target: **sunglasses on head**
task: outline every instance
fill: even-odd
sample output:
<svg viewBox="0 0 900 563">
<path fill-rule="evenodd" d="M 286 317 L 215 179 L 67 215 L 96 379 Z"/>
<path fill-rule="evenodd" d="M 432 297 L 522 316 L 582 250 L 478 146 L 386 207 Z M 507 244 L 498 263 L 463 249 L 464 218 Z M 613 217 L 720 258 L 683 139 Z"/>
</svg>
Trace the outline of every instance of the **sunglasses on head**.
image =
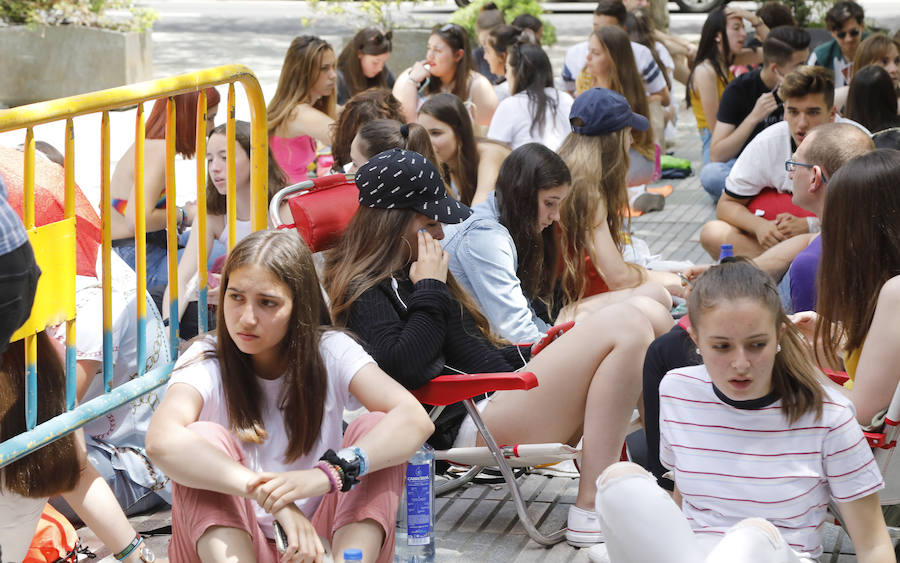
<svg viewBox="0 0 900 563">
<path fill-rule="evenodd" d="M 438 30 L 442 33 L 455 32 L 462 28 L 456 24 L 449 23 L 444 25 Z"/>
<path fill-rule="evenodd" d="M 372 38 L 373 42 L 380 43 L 386 40 L 391 42 L 392 38 L 392 30 L 388 30 L 387 32 L 382 33 L 380 32 Z"/>
<path fill-rule="evenodd" d="M 836 38 L 843 40 L 848 34 L 852 37 L 856 37 L 860 35 L 861 31 L 859 28 L 855 28 L 848 31 L 841 31 L 835 32 Z"/>
</svg>

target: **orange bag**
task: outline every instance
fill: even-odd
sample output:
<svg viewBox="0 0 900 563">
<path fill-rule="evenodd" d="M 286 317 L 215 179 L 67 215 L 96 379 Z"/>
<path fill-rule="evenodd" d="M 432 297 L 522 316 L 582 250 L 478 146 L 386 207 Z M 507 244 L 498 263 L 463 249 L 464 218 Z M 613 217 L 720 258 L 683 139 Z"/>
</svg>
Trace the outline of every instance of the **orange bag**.
<svg viewBox="0 0 900 563">
<path fill-rule="evenodd" d="M 48 503 L 45 506 L 29 549 L 23 563 L 77 563 L 77 550 L 80 542 L 74 526 L 61 514 Z"/>
</svg>

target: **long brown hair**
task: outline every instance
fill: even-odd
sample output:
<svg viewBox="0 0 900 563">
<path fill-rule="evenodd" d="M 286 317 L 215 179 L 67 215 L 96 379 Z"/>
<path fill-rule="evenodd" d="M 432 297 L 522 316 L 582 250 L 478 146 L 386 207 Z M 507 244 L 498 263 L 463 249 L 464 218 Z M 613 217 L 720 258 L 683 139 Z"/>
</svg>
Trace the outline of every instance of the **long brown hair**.
<svg viewBox="0 0 900 563">
<path fill-rule="evenodd" d="M 267 108 L 269 135 L 273 135 L 278 127 L 289 120 L 298 104 L 307 103 L 333 118 L 336 116 L 336 88 L 328 95 L 313 101 L 309 99 L 311 90 L 321 73 L 322 61 L 326 52 L 333 52 L 332 47 L 324 40 L 315 36 L 299 36 L 292 41 L 287 51 L 275 93 Z"/>
<path fill-rule="evenodd" d="M 253 264 L 262 266 L 288 287 L 293 303 L 288 329 L 280 345 L 287 369 L 283 376 L 279 400 L 288 442 L 284 457 L 286 462 L 291 462 L 310 452 L 319 436 L 327 390 L 327 373 L 319 349 L 320 341 L 328 326 L 327 311 L 310 251 L 296 232 L 284 230 L 264 230 L 252 233 L 240 241 L 230 252 L 222 273 L 217 320 L 218 327 L 217 351 L 225 397 L 232 432 L 244 442 L 262 443 L 268 436 L 263 420 L 262 391 L 253 369 L 251 356 L 240 351 L 229 335 L 224 310 L 230 276 L 236 269 Z"/>
<path fill-rule="evenodd" d="M 513 240 L 518 258 L 517 276 L 520 280 L 524 294 L 530 299 L 538 298 L 548 301 L 551 296 L 556 277 L 557 248 L 553 226 L 538 230 L 536 225 L 540 203 L 540 191 L 571 183 L 571 176 L 565 163 L 558 155 L 542 144 L 528 143 L 514 150 L 504 161 L 499 171 L 496 183 L 496 195 L 499 211 L 499 222 L 505 226 Z"/>
<path fill-rule="evenodd" d="M 561 207 L 561 242 L 564 266 L 562 277 L 564 305 L 573 303 L 583 298 L 586 287 L 585 255 L 590 257 L 595 268 L 598 264 L 597 254 L 593 242 L 593 230 L 601 226 L 597 223 L 601 208 L 605 210 L 605 220 L 612 239 L 620 251 L 624 245 L 622 231 L 630 229 L 630 219 L 623 220 L 620 211 L 626 208 L 628 201 L 626 182 L 629 160 L 625 129 L 608 134 L 596 136 L 587 136 L 572 132 L 557 151 L 569 168 L 572 177 L 571 188 Z M 641 272 L 643 279 L 644 271 L 637 266 L 629 265 Z"/>
<path fill-rule="evenodd" d="M 351 97 L 369 88 L 387 88 L 389 71 L 386 65 L 381 72 L 374 77 L 370 78 L 363 74 L 359 54 L 380 55 L 392 52 L 392 31 L 386 32 L 376 27 L 367 27 L 358 31 L 342 50 L 337 61 L 337 66 L 342 75 Z"/>
<path fill-rule="evenodd" d="M 705 312 L 717 306 L 726 306 L 738 299 L 751 299 L 763 305 L 774 316 L 776 333 L 784 326 L 784 331 L 778 341 L 782 348 L 776 353 L 772 374 L 772 387 L 782 402 L 782 411 L 791 424 L 808 412 L 815 411 L 817 418 L 822 416 L 824 393 L 821 382 L 823 376 L 816 366 L 800 331 L 790 320 L 784 312 L 775 281 L 751 262 L 743 258 L 736 258 L 712 267 L 699 277 L 692 289 L 688 303 L 688 311 L 694 332 L 698 333 L 702 328 L 702 318 Z"/>
<path fill-rule="evenodd" d="M 636 65 L 630 40 L 623 30 L 614 26 L 601 26 L 592 33 L 599 40 L 602 46 L 606 48 L 612 69 L 611 70 L 616 79 L 610 81 L 610 89 L 623 95 L 629 103 L 632 111 L 649 119 L 650 115 L 646 92 L 641 74 Z M 655 156 L 652 126 L 645 131 L 632 130 L 633 147 L 646 158 L 653 160 Z"/>
<path fill-rule="evenodd" d="M 72 490 L 77 484 L 80 474 L 74 434 L 71 433 L 2 468 L 2 488 L 28 498 L 46 497 Z M 0 365 L 0 442 L 4 442 L 25 431 L 25 364 L 24 339 L 9 344 Z M 65 412 L 65 372 L 61 362 L 46 333 L 42 332 L 37 335 L 37 384 L 40 391 L 40 399 L 37 404 L 37 423 L 39 424 Z"/>
<path fill-rule="evenodd" d="M 383 209 L 360 206 L 348 226 L 337 246 L 326 254 L 324 286 L 331 301 L 331 313 L 336 326 L 347 326 L 351 306 L 364 292 L 398 272 L 405 271 L 408 266 L 410 254 L 408 243 L 401 234 L 406 231 L 416 212 L 410 209 Z M 479 310 L 474 301 L 449 272 L 446 283 L 453 299 L 471 315 L 480 332 L 492 342 L 499 345 L 506 343 L 491 334 L 489 321 Z"/>
<path fill-rule="evenodd" d="M 267 204 L 278 191 L 287 185 L 288 179 L 286 174 L 275 159 L 270 146 L 268 152 L 268 159 Z M 211 215 L 225 215 L 227 211 L 227 197 L 219 192 L 212 181 L 211 176 L 207 173 L 206 193 L 207 201 L 207 212 Z M 245 152 L 250 159 L 251 147 L 251 127 L 248 122 L 235 120 L 235 140 Z M 227 135 L 227 124 L 222 124 L 214 128 L 209 134 L 211 138 L 213 134 Z"/>
<path fill-rule="evenodd" d="M 196 129 L 199 92 L 195 91 L 174 96 L 176 119 L 176 132 L 175 149 L 177 153 L 188 159 L 194 156 L 196 149 Z M 161 98 L 156 100 L 145 123 L 145 139 L 165 139 L 166 129 L 166 114 L 167 98 Z M 206 88 L 207 108 L 218 106 L 221 97 L 215 88 Z"/>
<path fill-rule="evenodd" d="M 452 94 L 442 93 L 433 96 L 426 101 L 419 110 L 420 114 L 424 113 L 448 125 L 455 134 L 457 142 L 457 148 L 456 155 L 452 162 L 440 164 L 445 178 L 449 179 L 454 175 L 459 181 L 458 189 L 460 202 L 470 205 L 474 197 L 477 186 L 477 174 L 479 163 L 479 156 L 471 118 L 460 98 Z"/>
<path fill-rule="evenodd" d="M 472 56 L 468 32 L 458 24 L 449 23 L 433 26 L 431 36 L 438 36 L 446 43 L 454 54 L 460 50 L 464 51 L 457 64 L 452 81 L 454 86 L 450 92 L 461 100 L 467 100 L 469 96 L 469 86 L 474 70 L 474 62 Z M 442 91 L 442 82 L 440 78 L 432 76 L 425 90 L 426 95 L 435 94 Z"/>
<path fill-rule="evenodd" d="M 334 126 L 333 133 L 332 152 L 334 159 L 334 168 L 339 168 L 351 162 L 350 149 L 353 140 L 363 125 L 373 120 L 380 119 L 395 119 L 399 121 L 403 120 L 400 103 L 389 90 L 372 88 L 356 94 L 346 103 Z"/>
<path fill-rule="evenodd" d="M 851 351 L 860 349 L 870 329 L 880 291 L 885 282 L 900 274 L 900 152 L 892 149 L 878 149 L 849 160 L 829 179 L 822 222 L 822 256 L 828 257 L 828 267 L 819 269 L 817 277 L 817 311 L 820 317 L 816 327 L 816 340 L 825 342 L 825 357 L 836 362 L 838 350 Z"/>
</svg>

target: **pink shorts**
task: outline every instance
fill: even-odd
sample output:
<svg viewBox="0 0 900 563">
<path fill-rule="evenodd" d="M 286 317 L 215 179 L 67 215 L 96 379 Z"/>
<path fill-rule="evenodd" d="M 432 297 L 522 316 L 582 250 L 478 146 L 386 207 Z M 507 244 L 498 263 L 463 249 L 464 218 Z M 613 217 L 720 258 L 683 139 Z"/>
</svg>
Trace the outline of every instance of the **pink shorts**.
<svg viewBox="0 0 900 563">
<path fill-rule="evenodd" d="M 258 563 L 277 563 L 279 558 L 273 541 L 265 536 L 257 521 L 252 500 L 210 491 L 184 487 L 173 481 L 172 536 L 168 554 L 173 563 L 200 562 L 196 547 L 198 541 L 210 527 L 217 526 L 244 530 L 250 535 Z M 380 524 L 385 531 L 385 540 L 376 562 L 387 563 L 393 560 L 395 539 L 394 534 L 397 510 L 403 484 L 404 464 L 381 470 L 364 476 L 359 484 L 347 493 L 334 492 L 326 495 L 310 520 L 319 535 L 331 542 L 335 531 L 350 523 L 371 519 Z M 245 464 L 244 454 L 239 440 L 221 425 L 208 422 L 195 422 L 189 428 L 239 462 Z M 357 418 L 348 426 L 343 439 L 343 446 L 351 445 L 368 432 L 384 415 L 380 413 L 368 413 Z"/>
</svg>

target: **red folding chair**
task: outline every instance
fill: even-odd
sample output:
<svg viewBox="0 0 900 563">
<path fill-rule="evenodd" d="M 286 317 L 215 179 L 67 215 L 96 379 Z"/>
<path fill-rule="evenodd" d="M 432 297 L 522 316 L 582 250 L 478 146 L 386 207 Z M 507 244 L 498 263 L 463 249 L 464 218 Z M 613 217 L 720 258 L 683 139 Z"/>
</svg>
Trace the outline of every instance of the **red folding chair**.
<svg viewBox="0 0 900 563">
<path fill-rule="evenodd" d="M 487 392 L 505 390 L 527 390 L 538 386 L 535 374 L 528 372 L 439 376 L 412 392 L 420 402 L 433 406 L 430 415 L 433 421 L 446 405 L 462 402 L 487 446 L 476 448 L 458 448 L 436 452 L 436 459 L 451 461 L 471 466 L 463 475 L 436 487 L 436 494 L 446 493 L 470 481 L 487 466 L 498 467 L 509 488 L 520 520 L 528 535 L 535 541 L 547 547 L 565 539 L 565 528 L 546 534 L 539 530 L 534 519 L 528 514 L 526 505 L 513 472 L 513 467 L 528 467 L 571 459 L 579 460 L 580 451 L 565 444 L 535 444 L 499 446 L 482 420 L 472 398 Z M 336 243 L 358 207 L 358 191 L 351 175 L 337 174 L 303 182 L 284 188 L 273 197 L 269 208 L 270 220 L 279 228 L 296 228 L 313 252 L 326 250 Z M 295 223 L 291 225 L 282 224 L 278 212 L 279 208 L 286 199 Z"/>
</svg>

